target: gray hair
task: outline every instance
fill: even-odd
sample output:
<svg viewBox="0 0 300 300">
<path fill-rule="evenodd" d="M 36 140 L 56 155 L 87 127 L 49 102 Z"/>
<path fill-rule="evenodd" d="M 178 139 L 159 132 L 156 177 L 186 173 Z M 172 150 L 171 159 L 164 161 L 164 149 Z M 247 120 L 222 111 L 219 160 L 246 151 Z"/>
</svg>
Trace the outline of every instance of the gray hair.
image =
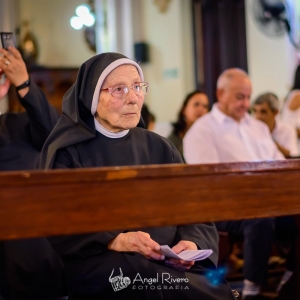
<svg viewBox="0 0 300 300">
<path fill-rule="evenodd" d="M 240 77 L 248 78 L 248 74 L 243 70 L 239 68 L 229 68 L 231 69 L 226 69 L 226 70 L 222 72 L 218 78 L 217 83 L 217 87 L 218 89 L 225 88 L 225 86 L 227 86 L 231 80 L 235 78 Z"/>
<path fill-rule="evenodd" d="M 265 103 L 267 103 L 270 109 L 274 112 L 279 110 L 279 102 L 278 98 L 275 94 L 271 93 L 266 93 L 257 97 L 253 103 L 253 105 L 257 105 Z"/>
</svg>

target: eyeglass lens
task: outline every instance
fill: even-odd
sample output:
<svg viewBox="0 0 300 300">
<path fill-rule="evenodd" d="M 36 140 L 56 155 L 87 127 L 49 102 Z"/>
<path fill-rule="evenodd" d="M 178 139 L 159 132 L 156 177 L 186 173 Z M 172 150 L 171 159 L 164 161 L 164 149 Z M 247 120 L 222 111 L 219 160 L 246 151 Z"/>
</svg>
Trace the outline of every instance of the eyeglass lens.
<svg viewBox="0 0 300 300">
<path fill-rule="evenodd" d="M 134 92 L 138 95 L 144 95 L 148 93 L 149 87 L 147 84 L 143 83 L 136 83 L 129 87 L 125 85 L 118 85 L 112 88 L 111 93 L 111 95 L 117 98 L 121 98 L 125 96 L 129 92 L 129 88 L 132 88 Z"/>
</svg>

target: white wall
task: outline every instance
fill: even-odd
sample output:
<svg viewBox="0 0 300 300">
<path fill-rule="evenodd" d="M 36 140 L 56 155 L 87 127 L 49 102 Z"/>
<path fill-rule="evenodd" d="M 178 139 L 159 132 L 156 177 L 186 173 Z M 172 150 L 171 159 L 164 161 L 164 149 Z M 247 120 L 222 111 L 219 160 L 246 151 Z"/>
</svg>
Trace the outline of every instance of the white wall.
<svg viewBox="0 0 300 300">
<path fill-rule="evenodd" d="M 158 122 L 174 121 L 178 112 L 180 106 L 186 94 L 195 88 L 192 43 L 192 30 L 190 1 L 184 0 L 174 0 L 170 1 L 169 8 L 166 13 L 160 13 L 153 0 L 143 0 L 143 11 L 142 16 L 144 31 L 143 35 L 150 47 L 150 63 L 142 65 L 145 74 L 145 78 L 150 84 L 150 91 L 146 98 L 146 102 L 157 117 Z"/>
<path fill-rule="evenodd" d="M 150 55 L 150 62 L 142 65 L 145 74 L 145 78 L 150 84 L 150 91 L 146 98 L 146 102 L 154 113 L 159 123 L 174 121 L 180 106 L 186 94 L 194 89 L 194 74 L 193 45 L 191 8 L 189 0 L 170 0 L 168 12 L 161 14 L 154 0 L 126 0 L 127 5 L 132 4 L 132 10 L 133 42 L 142 41 L 149 43 Z M 93 55 L 84 41 L 83 32 L 72 29 L 69 23 L 70 17 L 74 15 L 76 6 L 83 0 L 20 0 L 21 20 L 29 19 L 32 32 L 36 36 L 40 51 L 39 64 L 47 66 L 77 67 L 84 61 Z M 296 53 L 286 35 L 279 38 L 269 38 L 259 31 L 253 20 L 251 10 L 253 0 L 246 0 L 247 50 L 249 73 L 253 83 L 253 98 L 259 94 L 268 91 L 275 92 L 282 100 L 290 88 L 297 61 Z M 121 0 L 112 0 L 119 5 Z M 293 3 L 297 3 L 297 0 L 288 0 Z M 127 24 L 125 30 L 130 30 Z"/>
<path fill-rule="evenodd" d="M 106 6 L 108 19 L 107 26 L 107 30 L 103 30 L 99 25 L 97 38 L 100 43 L 98 49 L 106 47 L 106 51 L 117 51 L 133 59 L 133 47 L 135 42 L 146 42 L 149 47 L 149 62 L 141 64 L 144 74 L 145 80 L 150 83 L 150 92 L 146 97 L 145 102 L 156 117 L 156 122 L 155 131 L 163 135 L 168 135 L 171 129 L 170 122 L 175 121 L 177 114 L 186 94 L 194 90 L 195 86 L 194 70 L 193 47 L 193 38 L 191 10 L 191 0 L 170 0 L 168 9 L 165 13 L 161 13 L 153 0 L 125 0 L 105 0 L 96 0 L 96 13 L 100 18 Z M 120 15 L 121 6 L 126 5 L 127 13 Z M 113 42 L 109 42 L 107 47 L 107 43 L 102 42 L 114 36 Z M 117 6 L 120 8 L 115 16 L 111 15 Z M 130 5 L 132 10 L 127 10 Z M 129 17 L 132 20 L 125 20 Z M 130 30 L 132 34 L 128 34 Z"/>
<path fill-rule="evenodd" d="M 253 86 L 253 99 L 260 94 L 269 91 L 277 94 L 282 101 L 287 94 L 292 84 L 293 76 L 297 61 L 296 58 L 296 51 L 292 46 L 287 35 L 272 38 L 266 36 L 261 32 L 259 31 L 258 26 L 254 22 L 252 11 L 253 0 L 246 0 L 246 19 L 247 41 L 247 53 L 249 74 L 251 78 Z M 291 0 L 290 3 L 293 4 L 293 0 Z"/>
<path fill-rule="evenodd" d="M 83 30 L 74 30 L 70 25 L 70 19 L 75 13 L 75 8 L 80 4 L 84 3 L 86 1 L 78 0 L 19 0 L 20 8 L 21 20 L 30 20 L 30 28 L 38 43 L 39 51 L 38 63 L 43 66 L 64 67 L 78 67 L 86 60 L 95 54 L 95 53 L 90 50 L 84 40 Z"/>
<path fill-rule="evenodd" d="M 167 122 L 174 121 L 180 106 L 186 94 L 194 89 L 194 75 L 192 31 L 190 0 L 171 0 L 167 13 L 160 13 L 153 0 L 139 0 L 139 10 L 135 10 L 136 1 L 128 0 L 107 0 L 107 7 L 119 7 L 126 4 L 126 8 L 133 3 L 131 20 L 126 22 L 123 13 L 118 19 L 119 24 L 115 24 L 117 29 L 115 48 L 109 50 L 121 52 L 132 57 L 134 41 L 143 41 L 149 43 L 150 55 L 150 62 L 142 65 L 146 80 L 150 83 L 150 91 L 146 98 L 146 102 L 154 113 L 158 122 Z M 37 40 L 39 51 L 38 63 L 47 66 L 58 66 L 69 67 L 78 66 L 87 59 L 94 54 L 88 48 L 84 41 L 83 32 L 74 30 L 69 23 L 70 17 L 74 15 L 76 6 L 82 3 L 82 0 L 20 0 L 21 20 L 30 20 L 30 27 Z M 128 43 L 123 42 L 132 38 L 132 52 L 128 47 Z M 132 25 L 133 36 L 127 35 Z M 102 0 L 96 0 L 97 5 L 105 2 Z M 118 14 L 125 9 L 118 9 Z M 123 27 L 124 33 L 120 32 Z M 135 19 L 139 20 L 137 25 Z"/>
</svg>

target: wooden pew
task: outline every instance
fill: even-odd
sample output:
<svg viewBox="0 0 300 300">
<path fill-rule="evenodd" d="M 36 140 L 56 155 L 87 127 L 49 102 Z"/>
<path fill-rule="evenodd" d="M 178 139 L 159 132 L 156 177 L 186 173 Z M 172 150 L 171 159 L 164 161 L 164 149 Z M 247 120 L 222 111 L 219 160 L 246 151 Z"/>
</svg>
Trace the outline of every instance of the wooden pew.
<svg viewBox="0 0 300 300">
<path fill-rule="evenodd" d="M 240 163 L 207 165 L 177 165 L 99 168 L 91 169 L 10 172 L 0 173 L 0 240 L 78 233 L 157 226 L 185 224 L 212 221 L 230 220 L 300 214 L 300 160 L 287 160 L 289 161 Z M 296 282 L 300 285 L 300 275 Z"/>
</svg>

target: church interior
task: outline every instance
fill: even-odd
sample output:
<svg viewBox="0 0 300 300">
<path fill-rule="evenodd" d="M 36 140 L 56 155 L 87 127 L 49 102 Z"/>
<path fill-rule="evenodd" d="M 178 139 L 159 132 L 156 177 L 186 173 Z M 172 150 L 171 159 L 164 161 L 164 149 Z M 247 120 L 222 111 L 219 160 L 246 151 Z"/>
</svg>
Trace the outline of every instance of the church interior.
<svg viewBox="0 0 300 300">
<path fill-rule="evenodd" d="M 0 54 L 0 300 L 39 300 L 106 299 L 112 295 L 118 299 L 239 299 L 300 300 L 300 196 L 300 2 L 296 0 L 16 0 L 0 0 L 0 33 L 14 33 L 15 45 L 21 55 L 7 51 Z M 139 252 L 152 262 L 153 258 L 140 250 L 124 250 L 116 241 L 132 232 L 143 232 L 140 228 L 150 228 L 145 235 L 156 236 L 156 229 L 171 237 L 176 227 L 176 237 L 170 245 L 175 253 L 183 240 L 196 245 L 179 251 L 213 249 L 216 259 L 203 259 L 203 264 L 181 262 L 180 268 L 171 260 L 165 264 L 174 271 L 171 276 L 180 278 L 179 270 L 190 280 L 190 290 L 186 291 L 181 283 L 171 292 L 167 290 L 154 294 L 159 285 L 145 291 L 145 283 L 134 286 L 136 278 L 129 266 L 136 256 L 126 252 Z M 121 86 L 124 99 L 145 97 L 138 114 L 136 125 L 105 135 L 105 124 L 112 124 L 114 119 L 102 119 L 100 110 L 93 111 L 94 99 L 99 84 L 99 100 L 118 97 L 114 86 L 109 86 L 111 73 L 133 67 L 139 79 L 129 84 L 132 69 L 128 69 Z M 42 98 L 52 107 L 41 119 L 49 117 L 49 131 L 33 158 L 21 141 L 15 141 L 12 131 L 22 127 L 30 135 L 27 123 L 13 124 L 10 132 L 6 116 L 28 114 L 32 108 L 22 101 L 24 87 L 38 104 L 38 90 L 42 90 Z M 126 138 L 137 127 L 146 127 L 145 139 L 131 135 L 138 145 L 127 150 Z M 13 77 L 19 71 L 11 69 L 15 61 L 19 61 L 30 83 L 15 84 Z M 134 270 L 156 270 L 153 265 L 163 272 L 162 262 L 134 264 Z M 90 145 L 100 134 L 99 145 L 109 137 L 113 137 L 102 158 L 99 148 Z M 202 109 L 192 121 L 188 120 L 188 106 L 194 96 L 195 116 L 197 104 Z M 43 272 L 43 267 L 54 262 L 54 255 L 57 262 L 50 279 Z M 98 293 L 95 271 L 101 263 L 104 267 L 97 279 L 102 288 Z M 196 271 L 186 271 L 201 266 L 201 279 L 196 285 Z M 33 167 L 21 167 L 20 159 L 30 160 Z M 122 275 L 106 278 L 106 268 Z M 116 137 L 124 144 L 124 151 L 114 154 L 119 146 Z M 240 82 L 235 95 L 229 93 L 234 83 Z M 45 256 L 38 266 L 34 262 L 41 252 Z M 156 243 L 162 245 L 166 239 L 161 232 Z M 8 77 L 10 86 L 5 93 L 1 92 Z M 52 147 L 56 147 L 53 165 L 50 156 Z M 290 141 L 282 129 L 287 127 L 290 131 Z M 126 253 L 126 265 L 118 254 L 112 254 Z M 113 54 L 102 61 L 101 54 Z M 109 59 L 118 66 L 111 69 Z M 92 95 L 87 105 L 83 98 Z M 91 114 L 95 123 L 89 128 Z M 86 143 L 92 132 L 94 139 Z M 122 58 L 128 63 L 118 64 Z M 35 136 L 25 141 L 34 142 Z M 212 225 L 215 233 L 207 230 Z M 98 261 L 97 256 L 108 257 Z M 202 284 L 208 288 L 196 289 Z"/>
</svg>

